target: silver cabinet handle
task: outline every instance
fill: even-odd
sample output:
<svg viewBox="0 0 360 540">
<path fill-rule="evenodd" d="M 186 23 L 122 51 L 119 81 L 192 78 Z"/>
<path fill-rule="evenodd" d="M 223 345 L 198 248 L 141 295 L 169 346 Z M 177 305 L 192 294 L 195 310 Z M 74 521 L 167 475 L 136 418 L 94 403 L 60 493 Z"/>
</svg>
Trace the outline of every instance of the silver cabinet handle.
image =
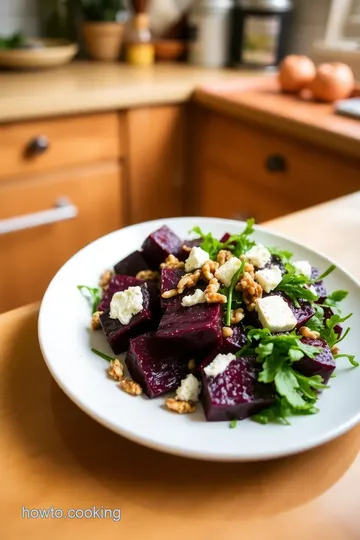
<svg viewBox="0 0 360 540">
<path fill-rule="evenodd" d="M 75 218 L 78 214 L 78 208 L 65 198 L 59 198 L 56 202 L 54 209 L 47 210 L 25 215 L 2 220 L 0 220 L 0 235 L 3 235 L 36 227 L 59 222 Z"/>
</svg>

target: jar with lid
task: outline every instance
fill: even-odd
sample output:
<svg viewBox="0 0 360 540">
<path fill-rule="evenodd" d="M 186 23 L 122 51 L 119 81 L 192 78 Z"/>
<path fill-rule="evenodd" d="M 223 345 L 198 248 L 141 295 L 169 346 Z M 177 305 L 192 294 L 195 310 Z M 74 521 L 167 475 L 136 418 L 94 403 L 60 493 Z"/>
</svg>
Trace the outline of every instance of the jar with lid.
<svg viewBox="0 0 360 540">
<path fill-rule="evenodd" d="M 126 61 L 131 64 L 145 66 L 150 65 L 154 63 L 155 53 L 154 46 L 149 26 L 149 19 L 147 13 L 140 12 L 142 13 L 136 13 L 131 20 L 126 35 Z"/>
<path fill-rule="evenodd" d="M 209 67 L 221 67 L 228 64 L 228 57 L 230 38 L 230 24 L 231 10 L 233 6 L 233 0 L 196 0 L 188 13 L 189 50 L 188 61 L 193 64 Z"/>
<path fill-rule="evenodd" d="M 292 0 L 237 0 L 233 11 L 231 35 L 231 65 L 236 66 L 242 66 L 252 68 L 270 68 L 276 66 L 287 53 L 288 41 L 289 39 L 293 7 Z"/>
</svg>

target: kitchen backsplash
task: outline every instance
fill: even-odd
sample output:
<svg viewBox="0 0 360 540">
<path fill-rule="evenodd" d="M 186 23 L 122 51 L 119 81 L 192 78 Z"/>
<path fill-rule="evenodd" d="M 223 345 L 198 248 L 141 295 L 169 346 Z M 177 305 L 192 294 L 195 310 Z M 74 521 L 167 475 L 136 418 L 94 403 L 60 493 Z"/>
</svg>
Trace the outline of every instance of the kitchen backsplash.
<svg viewBox="0 0 360 540">
<path fill-rule="evenodd" d="M 9 34 L 16 31 L 21 30 L 29 36 L 36 35 L 38 32 L 37 5 L 37 0 L 0 0 L 0 34 Z"/>
</svg>

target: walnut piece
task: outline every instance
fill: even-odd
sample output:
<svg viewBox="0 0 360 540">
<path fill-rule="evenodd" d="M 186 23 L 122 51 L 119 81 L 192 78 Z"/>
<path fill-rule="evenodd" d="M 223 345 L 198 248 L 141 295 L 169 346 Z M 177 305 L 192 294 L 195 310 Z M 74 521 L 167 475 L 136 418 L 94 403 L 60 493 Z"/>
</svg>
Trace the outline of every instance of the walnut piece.
<svg viewBox="0 0 360 540">
<path fill-rule="evenodd" d="M 99 285 L 105 292 L 108 289 L 109 285 L 109 283 L 114 274 L 112 271 L 108 270 L 107 270 L 103 272 L 104 273 L 100 276 Z"/>
<path fill-rule="evenodd" d="M 300 327 L 299 332 L 303 337 L 311 339 L 317 339 L 320 337 L 320 333 L 316 331 L 313 331 L 309 328 L 305 326 L 301 326 L 303 327 Z"/>
<path fill-rule="evenodd" d="M 183 293 L 184 289 L 193 287 L 199 280 L 202 276 L 202 272 L 200 268 L 193 273 L 188 273 L 183 276 L 178 283 L 177 288 L 177 290 L 179 294 Z"/>
<path fill-rule="evenodd" d="M 244 312 L 242 308 L 239 308 L 235 310 L 231 310 L 231 324 L 233 324 L 235 325 L 239 323 L 243 320 L 244 316 Z"/>
<path fill-rule="evenodd" d="M 124 367 L 122 363 L 117 359 L 115 359 L 111 361 L 109 366 L 108 373 L 113 379 L 117 380 L 121 380 L 124 376 Z"/>
<path fill-rule="evenodd" d="M 142 389 L 139 384 L 129 379 L 123 378 L 122 377 L 119 384 L 120 388 L 126 392 L 131 395 L 139 395 L 142 393 Z"/>
<path fill-rule="evenodd" d="M 176 269 L 180 269 L 185 267 L 185 263 L 183 261 L 179 261 L 179 259 L 172 254 L 171 254 L 166 258 L 165 262 L 160 264 L 161 269 L 167 267 L 165 268 Z"/>
<path fill-rule="evenodd" d="M 136 275 L 136 279 L 143 280 L 158 280 L 159 278 L 159 272 L 150 270 L 141 270 L 143 271 L 139 271 Z"/>
<path fill-rule="evenodd" d="M 192 413 L 196 410 L 196 406 L 192 403 L 185 401 L 178 400 L 174 398 L 169 398 L 165 400 L 165 404 L 167 408 L 179 414 L 187 414 Z"/>
<path fill-rule="evenodd" d="M 188 369 L 191 370 L 195 368 L 196 366 L 195 360 L 194 359 L 190 359 L 188 363 Z"/>
<path fill-rule="evenodd" d="M 214 278 L 214 275 L 216 271 L 219 267 L 219 263 L 210 260 L 204 264 L 202 268 L 202 272 L 205 279 L 209 280 Z"/>
<path fill-rule="evenodd" d="M 252 311 L 255 309 L 256 301 L 262 297 L 263 291 L 262 287 L 256 282 L 250 272 L 244 272 L 242 276 L 240 276 L 239 280 L 235 288 L 239 291 L 243 292 L 243 300 L 247 307 L 248 311 Z"/>
<path fill-rule="evenodd" d="M 206 301 L 209 303 L 219 303 L 224 304 L 227 302 L 227 298 L 225 295 L 218 293 L 220 286 L 220 284 L 216 278 L 212 278 L 209 282 L 204 292 L 205 294 Z"/>
<path fill-rule="evenodd" d="M 163 292 L 161 296 L 165 299 L 171 298 L 179 294 L 177 289 L 170 289 L 170 290 Z"/>
<path fill-rule="evenodd" d="M 224 338 L 228 338 L 232 337 L 233 333 L 233 331 L 230 327 L 226 327 L 226 326 L 222 328 L 222 335 Z"/>
<path fill-rule="evenodd" d="M 103 312 L 101 311 L 97 311 L 93 313 L 91 321 L 91 329 L 93 330 L 97 330 L 101 328 L 100 317 L 101 316 Z"/>
<path fill-rule="evenodd" d="M 331 353 L 334 355 L 340 354 L 339 353 L 340 350 L 339 347 L 335 345 L 331 348 Z"/>
<path fill-rule="evenodd" d="M 185 245 L 183 245 L 182 248 L 183 251 L 190 253 L 192 249 L 192 247 Z"/>
<path fill-rule="evenodd" d="M 220 266 L 221 266 L 231 258 L 233 257 L 233 255 L 231 251 L 227 250 L 220 250 L 217 255 L 217 261 L 219 265 Z"/>
</svg>

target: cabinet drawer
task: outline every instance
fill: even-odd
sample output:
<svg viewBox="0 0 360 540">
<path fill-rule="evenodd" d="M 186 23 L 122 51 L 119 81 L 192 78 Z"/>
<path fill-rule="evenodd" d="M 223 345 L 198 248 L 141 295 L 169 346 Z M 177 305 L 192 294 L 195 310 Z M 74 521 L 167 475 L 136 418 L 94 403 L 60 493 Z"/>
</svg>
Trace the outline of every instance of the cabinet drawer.
<svg viewBox="0 0 360 540">
<path fill-rule="evenodd" d="M 53 173 L 37 180 L 10 183 L 0 188 L 0 231 L 4 229 L 5 219 L 19 216 L 23 218 L 20 225 L 24 226 L 34 224 L 34 213 L 40 223 L 47 217 L 49 223 L 18 231 L 0 235 L 0 251 L 1 255 L 0 276 L 0 312 L 5 311 L 30 302 L 40 300 L 50 280 L 63 263 L 78 250 L 95 239 L 111 231 L 123 226 L 121 199 L 121 167 L 115 162 L 106 163 L 73 170 L 62 173 Z M 72 206 L 65 206 L 51 213 L 47 211 L 54 210 L 60 198 Z M 78 216 L 70 218 L 75 206 Z"/>
<path fill-rule="evenodd" d="M 352 160 L 330 152 L 325 149 L 277 134 L 250 124 L 211 113 L 205 120 L 200 152 L 204 166 L 220 168 L 224 173 L 237 179 L 239 194 L 243 189 L 247 194 L 252 193 L 252 205 L 255 200 L 266 199 L 269 190 L 287 204 L 286 211 L 297 210 L 359 190 L 360 182 L 360 161 Z"/>
<path fill-rule="evenodd" d="M 13 175 L 28 174 L 57 169 L 61 167 L 83 164 L 122 157 L 124 144 L 121 138 L 121 125 L 122 117 L 115 113 L 107 113 L 82 116 L 58 118 L 34 122 L 28 122 L 0 125 L 0 179 L 6 179 Z"/>
</svg>

